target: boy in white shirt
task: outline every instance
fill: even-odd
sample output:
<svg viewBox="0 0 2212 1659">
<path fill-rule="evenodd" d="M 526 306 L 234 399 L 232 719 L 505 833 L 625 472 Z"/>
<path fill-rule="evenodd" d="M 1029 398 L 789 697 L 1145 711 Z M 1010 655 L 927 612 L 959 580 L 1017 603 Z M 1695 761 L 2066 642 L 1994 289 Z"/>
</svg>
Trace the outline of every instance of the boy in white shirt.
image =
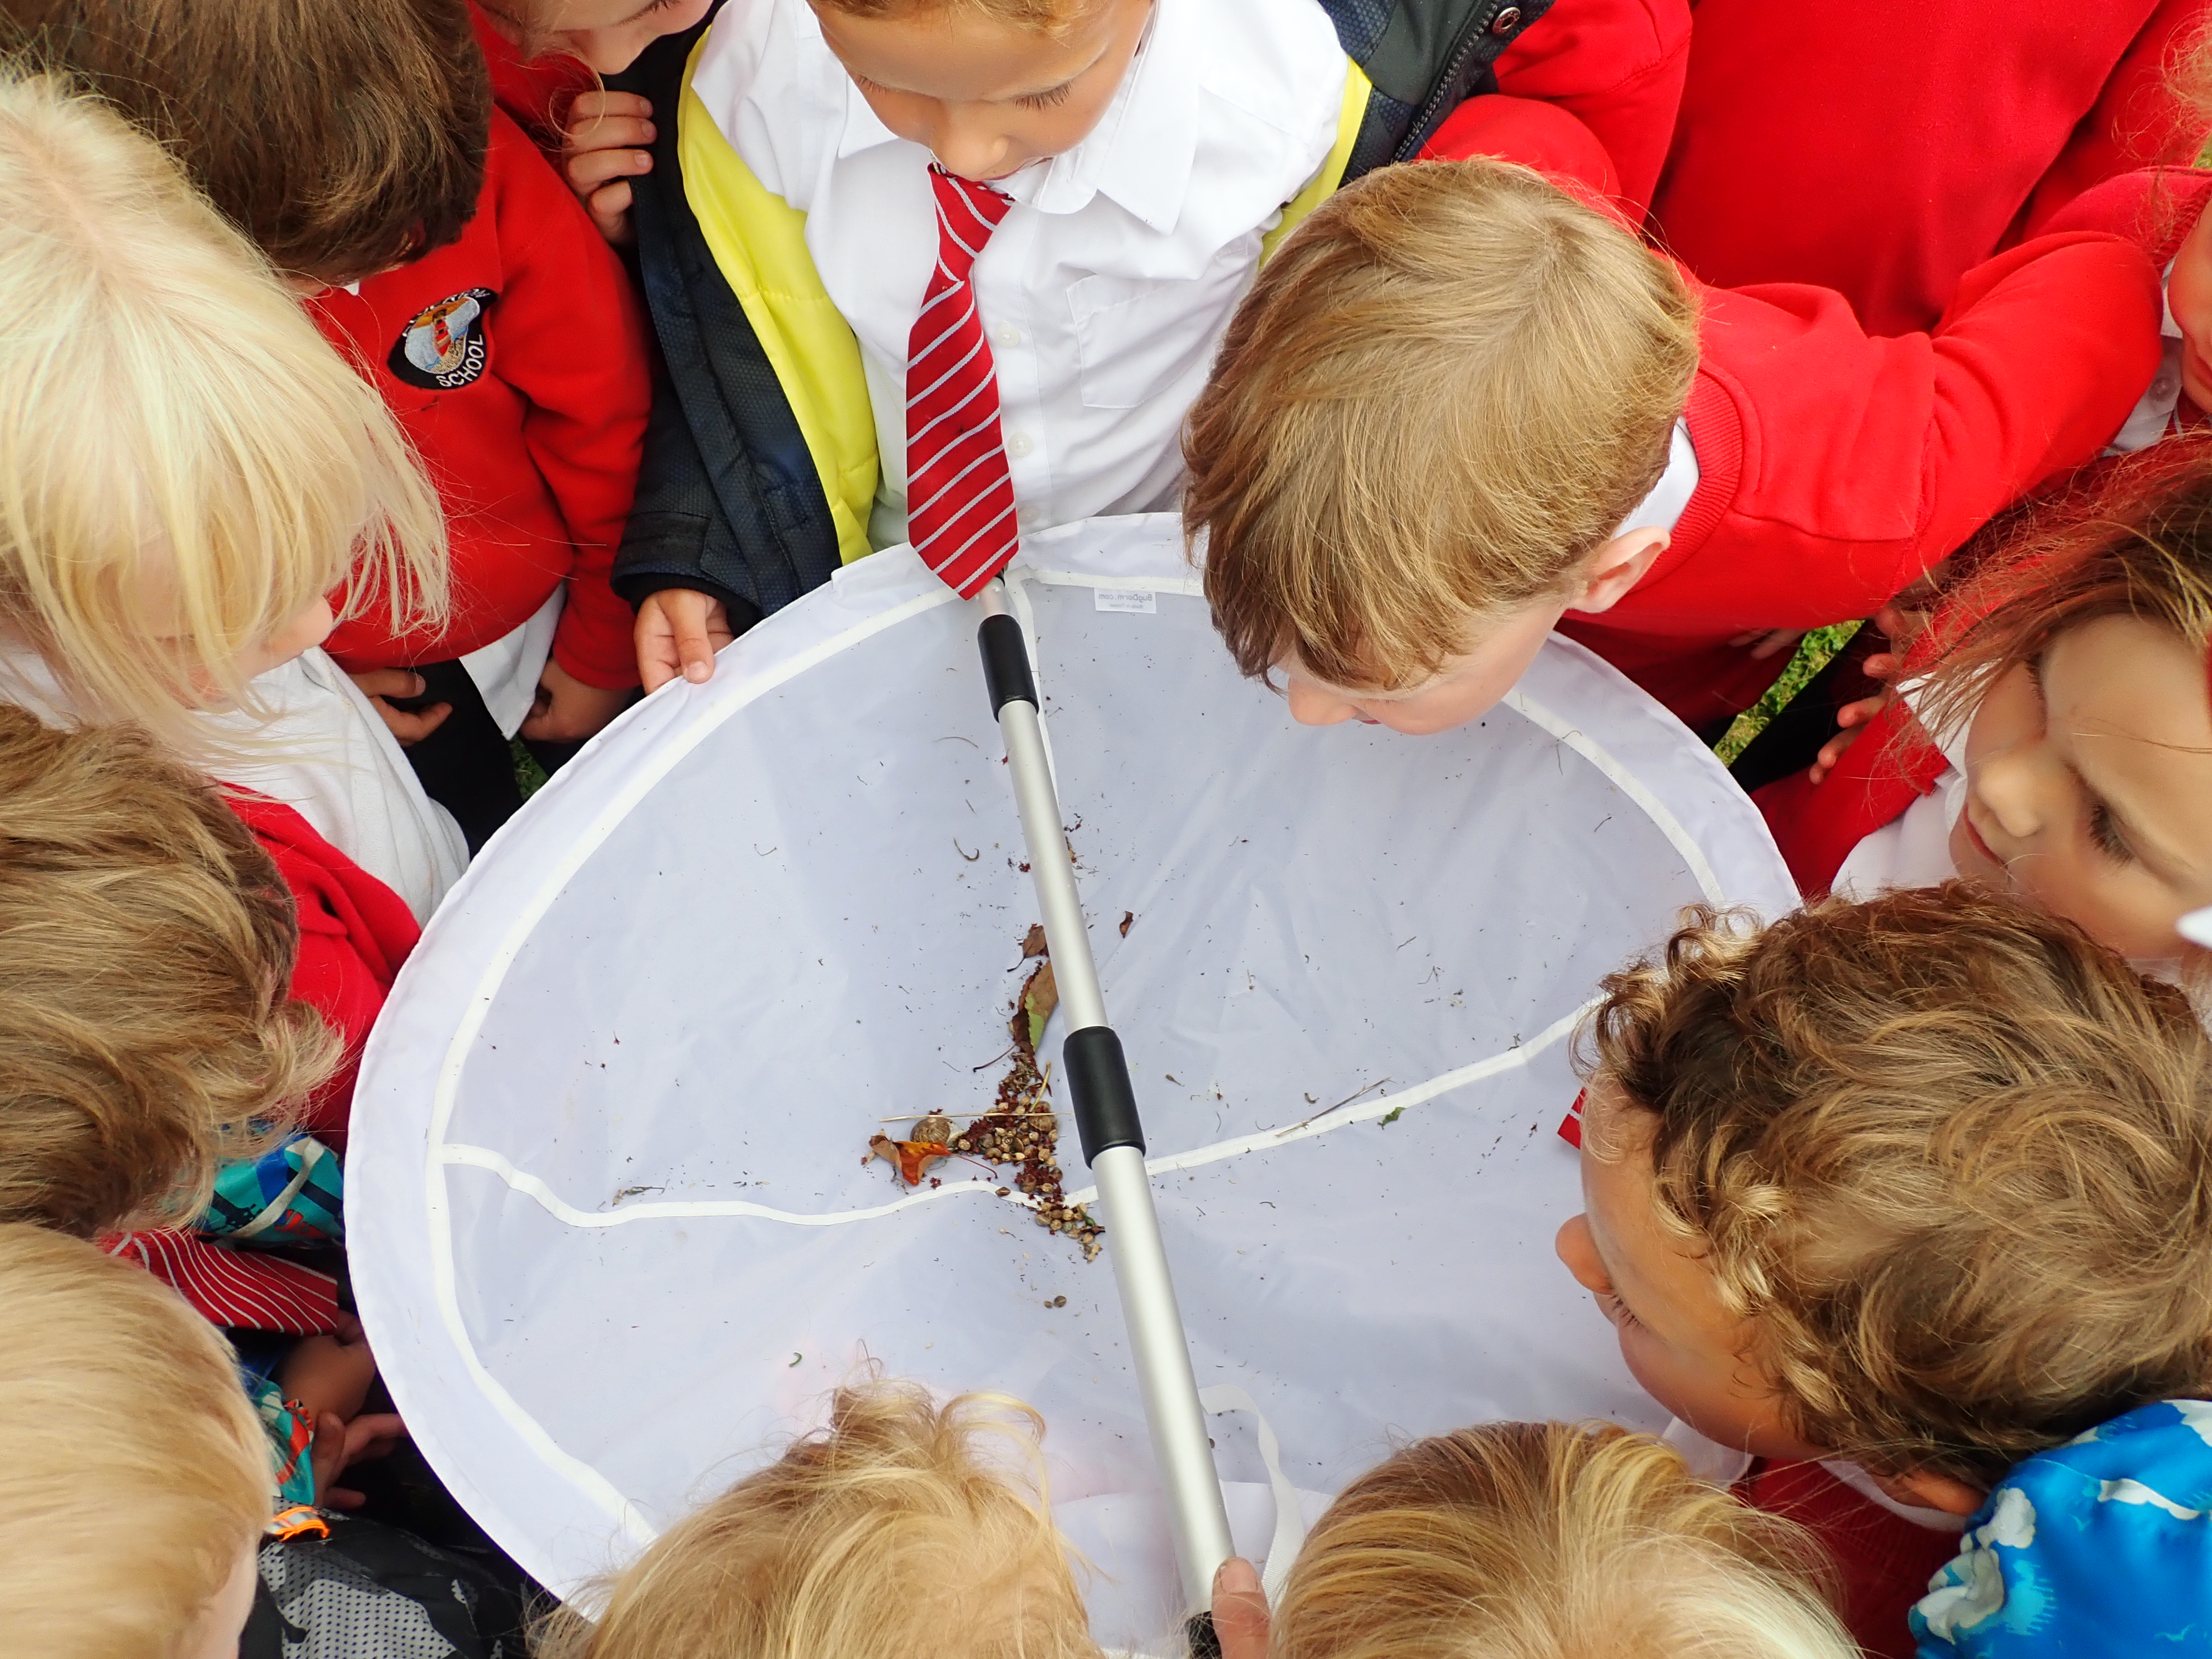
<svg viewBox="0 0 2212 1659">
<path fill-rule="evenodd" d="M 842 560 L 908 539 L 957 588 L 970 592 L 1012 553 L 1021 530 L 1171 505 L 1182 476 L 1179 428 L 1269 234 L 1323 197 L 1371 137 L 1377 102 L 1323 8 L 1304 0 L 757 0 L 725 11 L 694 52 L 677 115 L 685 213 L 731 289 L 805 440 L 805 456 L 740 454 L 763 479 L 760 521 L 735 524 L 746 578 L 719 582 L 694 517 L 647 512 L 632 527 L 617 580 L 641 605 L 636 641 L 648 690 L 680 672 L 701 681 L 732 624 L 719 587 L 765 612 L 825 578 L 778 507 L 819 480 Z M 1480 71 L 1543 7 L 1451 6 Z M 735 469 L 678 386 L 707 475 Z M 665 351 L 682 378 L 688 349 L 655 295 Z M 1399 102 L 1414 143 L 1436 113 Z M 1469 89 L 1460 54 L 1438 96 Z M 657 271 L 641 208 L 648 290 Z M 717 363 L 724 398 L 748 395 Z M 636 556 L 657 535 L 677 554 Z"/>
</svg>

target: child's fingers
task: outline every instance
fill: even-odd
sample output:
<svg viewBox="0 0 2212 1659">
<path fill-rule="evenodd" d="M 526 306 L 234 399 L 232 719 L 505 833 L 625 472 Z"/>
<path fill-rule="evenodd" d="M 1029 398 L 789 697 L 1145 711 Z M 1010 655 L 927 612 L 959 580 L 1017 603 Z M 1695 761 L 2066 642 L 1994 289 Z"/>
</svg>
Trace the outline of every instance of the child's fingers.
<svg viewBox="0 0 2212 1659">
<path fill-rule="evenodd" d="M 595 224 L 605 240 L 617 246 L 629 246 L 633 240 L 635 234 L 630 217 L 633 198 L 630 184 L 623 181 L 606 185 L 588 198 L 586 205 Z"/>
<path fill-rule="evenodd" d="M 714 670 L 714 647 L 709 639 L 707 595 L 692 593 L 683 596 L 687 602 L 672 608 L 676 653 L 685 678 L 697 684 L 711 678 Z"/>
<path fill-rule="evenodd" d="M 349 676 L 363 693 L 373 698 L 417 696 L 422 694 L 427 684 L 417 672 L 404 668 L 388 668 L 355 674 Z"/>
<path fill-rule="evenodd" d="M 566 167 L 570 186 L 577 195 L 589 197 L 602 187 L 652 171 L 652 158 L 648 151 L 628 149 L 610 149 L 582 152 L 570 157 Z"/>
<path fill-rule="evenodd" d="M 586 131 L 568 135 L 563 147 L 565 155 L 574 157 L 629 147 L 640 148 L 651 144 L 657 134 L 653 122 L 635 117 L 620 117 L 596 123 Z"/>
<path fill-rule="evenodd" d="M 651 100 L 637 94 L 597 88 L 579 93 L 570 102 L 562 125 L 564 136 L 572 138 L 586 137 L 592 128 L 613 118 L 649 119 L 653 111 Z"/>
<path fill-rule="evenodd" d="M 1265 1659 L 1269 1637 L 1269 1611 L 1259 1575 L 1250 1562 L 1237 1557 L 1226 1562 L 1217 1571 L 1212 1591 L 1212 1621 L 1222 1659 Z"/>
<path fill-rule="evenodd" d="M 451 704 L 439 703 L 420 711 L 405 711 L 396 708 L 381 697 L 374 697 L 372 701 L 402 747 L 410 746 L 425 739 L 441 726 L 451 712 Z"/>
</svg>

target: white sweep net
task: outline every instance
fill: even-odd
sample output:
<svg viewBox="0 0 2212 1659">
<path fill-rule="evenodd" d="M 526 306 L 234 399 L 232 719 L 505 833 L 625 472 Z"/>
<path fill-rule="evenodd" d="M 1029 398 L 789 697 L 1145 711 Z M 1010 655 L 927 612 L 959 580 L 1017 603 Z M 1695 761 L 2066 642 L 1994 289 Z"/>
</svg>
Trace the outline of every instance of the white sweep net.
<svg viewBox="0 0 2212 1659">
<path fill-rule="evenodd" d="M 569 1591 L 819 1420 L 830 1390 L 867 1358 L 940 1390 L 1010 1392 L 1046 1414 L 1056 1516 L 1097 1570 L 1088 1591 L 1099 1639 L 1133 1646 L 1172 1629 L 1179 1592 L 1110 1273 L 958 1161 L 915 1190 L 864 1152 L 882 1120 L 940 1109 L 960 1122 L 990 1108 L 1033 896 L 973 640 L 976 617 L 902 551 L 869 558 L 739 640 L 707 686 L 672 685 L 602 736 L 498 836 L 437 915 L 389 1004 L 362 1071 L 347 1176 L 353 1271 L 378 1358 L 417 1442 L 483 1525 L 550 1588 Z M 1266 1431 L 1305 1513 L 1404 1437 L 1493 1418 L 1604 1416 L 1655 1428 L 1664 1415 L 1626 1377 L 1608 1330 L 1551 1254 L 1556 1226 L 1579 1207 L 1575 1158 L 1555 1131 L 1577 1091 L 1568 1039 L 1598 980 L 1703 897 L 1781 911 L 1795 895 L 1756 812 L 1689 732 L 1587 652 L 1553 640 L 1505 707 L 1462 731 L 1418 739 L 1367 726 L 1302 729 L 1219 648 L 1170 517 L 1080 524 L 1035 538 L 1010 578 L 1032 646 L 1096 956 L 1144 1113 L 1163 1225 L 1201 1386 L 1237 1385 L 1259 1410 L 1217 1417 L 1216 1443 L 1240 1547 L 1283 1568 L 1297 1521 L 1275 1535 Z M 1085 1183 L 1071 1121 L 1063 1120 L 1071 1194 Z"/>
</svg>

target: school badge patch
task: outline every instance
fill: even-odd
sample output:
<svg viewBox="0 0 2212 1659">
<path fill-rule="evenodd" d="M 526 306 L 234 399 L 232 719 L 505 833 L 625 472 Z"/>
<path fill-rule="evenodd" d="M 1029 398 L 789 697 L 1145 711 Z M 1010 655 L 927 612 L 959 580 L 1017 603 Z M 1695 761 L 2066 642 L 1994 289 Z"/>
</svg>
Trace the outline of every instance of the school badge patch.
<svg viewBox="0 0 2212 1659">
<path fill-rule="evenodd" d="M 424 390 L 449 391 L 464 388 L 479 379 L 489 364 L 489 343 L 485 325 L 489 306 L 496 296 L 494 290 L 474 287 L 428 307 L 410 319 L 386 360 L 390 371 L 403 382 Z"/>
</svg>

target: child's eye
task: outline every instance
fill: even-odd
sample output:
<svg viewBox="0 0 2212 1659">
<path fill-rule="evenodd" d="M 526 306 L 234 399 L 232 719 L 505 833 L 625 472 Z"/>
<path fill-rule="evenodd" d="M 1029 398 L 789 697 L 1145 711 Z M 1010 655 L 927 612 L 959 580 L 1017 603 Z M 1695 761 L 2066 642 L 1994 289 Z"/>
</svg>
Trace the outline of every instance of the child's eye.
<svg viewBox="0 0 2212 1659">
<path fill-rule="evenodd" d="M 1021 97 L 1014 100 L 1019 106 L 1033 109 L 1044 109 L 1056 106 L 1065 102 L 1071 94 L 1073 83 L 1065 83 L 1047 91 Z"/>
<path fill-rule="evenodd" d="M 2134 856 L 2132 850 L 2121 833 L 2110 807 L 2101 800 L 2093 804 L 2090 814 L 2090 830 L 2093 841 L 2106 855 L 2120 863 L 2132 863 Z"/>
</svg>

